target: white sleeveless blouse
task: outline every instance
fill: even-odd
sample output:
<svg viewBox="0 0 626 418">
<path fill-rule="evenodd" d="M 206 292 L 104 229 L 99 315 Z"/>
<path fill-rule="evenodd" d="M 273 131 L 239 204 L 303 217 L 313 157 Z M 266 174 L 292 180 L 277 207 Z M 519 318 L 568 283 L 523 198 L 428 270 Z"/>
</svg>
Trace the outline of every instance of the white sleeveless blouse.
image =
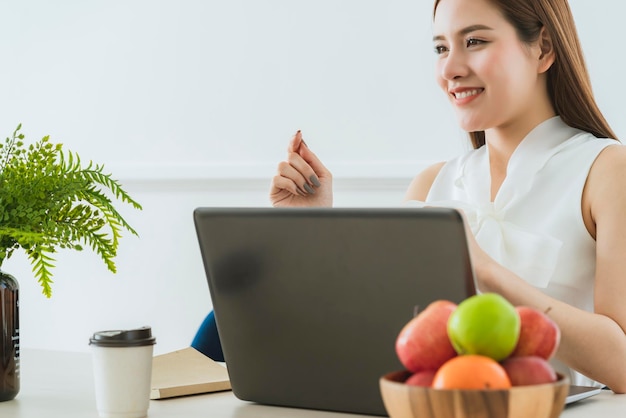
<svg viewBox="0 0 626 418">
<path fill-rule="evenodd" d="M 607 146 L 619 143 L 611 139 L 599 139 L 590 134 L 568 126 L 557 116 L 542 123 L 532 130 L 516 149 L 509 160 L 506 177 L 492 203 L 490 193 L 489 149 L 487 144 L 445 164 L 436 178 L 427 197 L 426 205 L 453 207 L 463 210 L 479 245 L 495 260 L 550 296 L 593 313 L 593 289 L 595 269 L 595 241 L 589 234 L 584 224 L 581 209 L 582 193 L 590 169 L 597 156 Z M 558 371 L 569 374 L 573 384 L 593 385 L 597 383 L 555 361 L 554 365 Z"/>
</svg>

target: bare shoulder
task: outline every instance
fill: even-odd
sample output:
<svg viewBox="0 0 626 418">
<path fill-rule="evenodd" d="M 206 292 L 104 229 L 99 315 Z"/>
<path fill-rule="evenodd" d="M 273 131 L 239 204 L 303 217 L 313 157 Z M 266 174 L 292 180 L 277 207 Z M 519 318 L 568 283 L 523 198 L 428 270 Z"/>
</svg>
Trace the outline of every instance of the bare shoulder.
<svg viewBox="0 0 626 418">
<path fill-rule="evenodd" d="M 434 181 L 437 176 L 446 162 L 439 162 L 428 167 L 415 176 L 415 177 L 410 184 L 405 196 L 405 201 L 414 200 L 425 201 L 427 196 Z"/>
<path fill-rule="evenodd" d="M 626 179 L 624 176 L 626 173 L 626 146 L 616 142 L 616 145 L 611 145 L 602 150 L 593 164 L 589 173 L 588 185 L 596 189 L 602 190 L 607 187 L 609 188 L 617 186 L 623 189 L 623 183 Z"/>
<path fill-rule="evenodd" d="M 620 210 L 626 207 L 626 146 L 618 144 L 607 147 L 599 154 L 592 166 L 587 181 L 585 193 L 588 197 L 589 206 L 593 217 L 598 221 L 597 216 L 609 209 L 610 210 Z"/>
<path fill-rule="evenodd" d="M 607 146 L 598 156 L 593 166 L 606 167 L 611 167 L 616 165 L 623 166 L 623 162 L 626 161 L 626 147 L 623 143 L 616 142 L 616 144 Z"/>
</svg>

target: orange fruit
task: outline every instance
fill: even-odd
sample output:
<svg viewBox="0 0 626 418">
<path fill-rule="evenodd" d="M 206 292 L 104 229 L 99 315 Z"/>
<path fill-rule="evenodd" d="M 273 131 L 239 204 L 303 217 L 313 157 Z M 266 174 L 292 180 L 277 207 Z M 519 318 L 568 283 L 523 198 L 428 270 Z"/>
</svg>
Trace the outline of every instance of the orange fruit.
<svg viewBox="0 0 626 418">
<path fill-rule="evenodd" d="M 442 365 L 438 370 L 433 380 L 432 387 L 438 389 L 507 389 L 511 387 L 511 383 L 507 374 L 503 367 L 496 361 L 488 357 L 480 355 L 462 355 L 451 359 Z"/>
</svg>

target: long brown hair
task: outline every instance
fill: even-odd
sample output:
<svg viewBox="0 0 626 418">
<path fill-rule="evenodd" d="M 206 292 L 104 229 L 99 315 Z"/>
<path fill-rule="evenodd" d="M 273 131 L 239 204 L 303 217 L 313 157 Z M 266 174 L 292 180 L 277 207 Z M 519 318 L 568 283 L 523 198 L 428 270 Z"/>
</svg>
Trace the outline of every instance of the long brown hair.
<svg viewBox="0 0 626 418">
<path fill-rule="evenodd" d="M 513 25 L 521 41 L 529 44 L 537 41 L 544 26 L 552 42 L 556 59 L 547 74 L 547 87 L 550 99 L 556 113 L 568 125 L 590 133 L 597 137 L 613 138 L 617 139 L 615 134 L 602 114 L 594 98 L 590 79 L 571 10 L 567 0 L 489 0 L 501 11 L 507 21 Z M 485 131 L 469 132 L 473 147 L 478 148 L 485 144 Z M 441 0 L 435 0 L 433 12 L 433 17 Z"/>
</svg>

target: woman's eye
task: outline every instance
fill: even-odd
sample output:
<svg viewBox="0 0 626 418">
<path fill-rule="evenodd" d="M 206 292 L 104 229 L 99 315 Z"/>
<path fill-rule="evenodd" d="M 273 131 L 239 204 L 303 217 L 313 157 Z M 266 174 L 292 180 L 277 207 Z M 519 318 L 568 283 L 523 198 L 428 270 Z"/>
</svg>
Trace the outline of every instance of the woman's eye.
<svg viewBox="0 0 626 418">
<path fill-rule="evenodd" d="M 469 38 L 468 40 L 467 38 L 466 45 L 467 47 L 479 45 L 486 43 L 484 41 L 479 39 L 473 38 Z"/>
<path fill-rule="evenodd" d="M 445 46 L 441 45 L 436 45 L 434 48 L 435 53 L 438 55 L 440 55 L 446 52 L 447 52 L 447 48 Z"/>
</svg>

